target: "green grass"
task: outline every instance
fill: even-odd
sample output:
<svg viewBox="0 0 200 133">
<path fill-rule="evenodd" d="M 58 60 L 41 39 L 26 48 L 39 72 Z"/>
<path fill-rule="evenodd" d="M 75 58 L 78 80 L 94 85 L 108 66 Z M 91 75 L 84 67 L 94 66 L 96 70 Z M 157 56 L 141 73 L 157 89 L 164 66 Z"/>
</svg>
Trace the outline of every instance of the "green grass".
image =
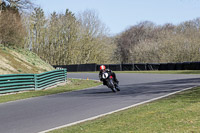
<svg viewBox="0 0 200 133">
<path fill-rule="evenodd" d="M 42 96 L 47 95 L 55 94 L 65 92 L 71 91 L 78 90 L 86 88 L 88 88 L 102 84 L 101 82 L 89 80 L 70 79 L 68 79 L 68 83 L 66 85 L 62 86 L 60 86 L 53 88 L 45 90 L 35 91 L 31 91 L 19 93 L 7 95 L 1 95 L 0 98 L 0 103 L 2 103 L 12 101 L 23 99 L 34 97 Z"/>
<path fill-rule="evenodd" d="M 57 130 L 51 131 L 54 133 L 195 133 L 200 132 L 200 86 L 187 91 L 159 100 L 129 109 L 103 117 L 97 119 L 72 126 Z"/>
<path fill-rule="evenodd" d="M 28 73 L 40 73 L 53 70 L 55 69 L 50 65 L 44 61 L 38 56 L 34 53 L 28 50 L 26 50 L 19 48 L 6 47 L 0 44 L 0 57 L 4 57 L 3 58 L 0 62 L 1 62 L 1 65 L 0 70 L 4 72 L 3 73 L 11 74 Z"/>
</svg>

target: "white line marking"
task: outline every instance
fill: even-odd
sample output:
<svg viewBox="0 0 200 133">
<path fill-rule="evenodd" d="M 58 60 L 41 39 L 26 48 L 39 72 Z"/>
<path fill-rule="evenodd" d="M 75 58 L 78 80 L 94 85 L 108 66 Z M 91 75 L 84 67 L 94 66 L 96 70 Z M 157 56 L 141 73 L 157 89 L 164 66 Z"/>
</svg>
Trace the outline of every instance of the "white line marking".
<svg viewBox="0 0 200 133">
<path fill-rule="evenodd" d="M 52 131 L 58 129 L 70 126 L 84 122 L 91 120 L 97 119 L 97 118 L 105 116 L 111 114 L 121 111 L 137 106 L 143 104 L 147 103 L 160 99 L 164 98 L 177 93 L 191 89 L 195 87 L 197 86 L 195 86 L 193 87 L 191 87 L 184 89 L 171 93 L 170 93 L 166 95 L 155 98 L 145 101 L 135 104 L 128 106 L 124 108 L 123 108 L 113 111 L 99 115 L 85 119 L 75 122 L 74 122 L 64 125 L 50 129 L 44 131 L 38 132 L 40 133 L 44 133 Z"/>
</svg>

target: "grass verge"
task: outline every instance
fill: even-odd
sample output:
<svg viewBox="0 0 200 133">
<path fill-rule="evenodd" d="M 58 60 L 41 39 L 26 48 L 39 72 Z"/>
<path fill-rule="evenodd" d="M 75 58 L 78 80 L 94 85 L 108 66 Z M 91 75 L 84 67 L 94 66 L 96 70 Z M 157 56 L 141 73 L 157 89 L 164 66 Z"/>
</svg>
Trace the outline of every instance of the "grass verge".
<svg viewBox="0 0 200 133">
<path fill-rule="evenodd" d="M 62 86 L 60 86 L 53 88 L 45 90 L 35 91 L 31 91 L 19 93 L 7 95 L 1 95 L 0 98 L 0 103 L 2 103 L 12 101 L 23 99 L 34 97 L 42 96 L 47 95 L 55 94 L 65 92 L 71 91 L 78 90 L 86 88 L 88 88 L 100 85 L 101 83 L 97 81 L 88 80 L 72 79 L 68 79 L 68 83 L 66 85 Z"/>
<path fill-rule="evenodd" d="M 190 90 L 186 91 L 170 96 L 166 98 L 142 105 L 129 109 L 103 117 L 97 119 L 72 126 L 57 130 L 52 131 L 52 133 L 110 133 L 151 133 L 155 132 L 164 133 L 184 133 L 188 132 L 195 133 L 200 131 L 200 112 L 199 114 L 200 106 L 200 87 L 198 87 Z"/>
</svg>

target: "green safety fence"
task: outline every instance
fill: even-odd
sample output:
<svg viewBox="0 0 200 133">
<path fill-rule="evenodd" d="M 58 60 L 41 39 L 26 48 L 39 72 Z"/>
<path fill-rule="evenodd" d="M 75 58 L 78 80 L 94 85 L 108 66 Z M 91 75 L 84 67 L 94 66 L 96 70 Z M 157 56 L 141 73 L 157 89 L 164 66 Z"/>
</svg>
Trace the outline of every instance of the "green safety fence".
<svg viewBox="0 0 200 133">
<path fill-rule="evenodd" d="M 55 70 L 39 74 L 16 74 L 0 75 L 0 93 L 16 92 L 20 91 L 37 90 L 41 90 L 57 84 L 59 83 L 66 82 L 67 78 L 67 70 L 65 69 L 58 69 L 60 70 Z"/>
</svg>

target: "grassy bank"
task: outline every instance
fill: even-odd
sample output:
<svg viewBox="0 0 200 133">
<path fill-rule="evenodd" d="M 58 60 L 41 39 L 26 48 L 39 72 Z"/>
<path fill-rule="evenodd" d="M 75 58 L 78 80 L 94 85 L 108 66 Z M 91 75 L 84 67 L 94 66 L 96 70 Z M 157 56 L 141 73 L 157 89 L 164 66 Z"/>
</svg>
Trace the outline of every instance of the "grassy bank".
<svg viewBox="0 0 200 133">
<path fill-rule="evenodd" d="M 53 131 L 53 133 L 58 133 L 62 132 L 63 133 L 150 133 L 154 132 L 165 133 L 187 133 L 191 132 L 192 133 L 196 133 L 200 131 L 200 112 L 199 114 L 200 106 L 200 88 L 198 87 L 169 97 L 136 107 L 110 115 L 90 121 L 69 127 Z"/>
<path fill-rule="evenodd" d="M 38 56 L 34 53 L 28 50 L 17 48 L 6 47 L 0 44 L 0 75 L 7 74 L 17 74 L 22 73 L 20 74 L 27 73 L 40 73 L 53 70 L 55 69 L 49 64 L 44 61 Z"/>
<path fill-rule="evenodd" d="M 6 95 L 1 95 L 0 98 L 0 103 L 11 101 L 13 101 L 23 99 L 34 97 L 42 96 L 47 95 L 60 93 L 65 92 L 71 91 L 78 90 L 91 87 L 97 86 L 101 84 L 103 83 L 101 83 L 96 81 L 88 80 L 71 79 L 68 79 L 68 83 L 62 86 L 60 86 L 53 88 L 45 90 L 35 91 L 31 91 L 19 93 Z"/>
</svg>

